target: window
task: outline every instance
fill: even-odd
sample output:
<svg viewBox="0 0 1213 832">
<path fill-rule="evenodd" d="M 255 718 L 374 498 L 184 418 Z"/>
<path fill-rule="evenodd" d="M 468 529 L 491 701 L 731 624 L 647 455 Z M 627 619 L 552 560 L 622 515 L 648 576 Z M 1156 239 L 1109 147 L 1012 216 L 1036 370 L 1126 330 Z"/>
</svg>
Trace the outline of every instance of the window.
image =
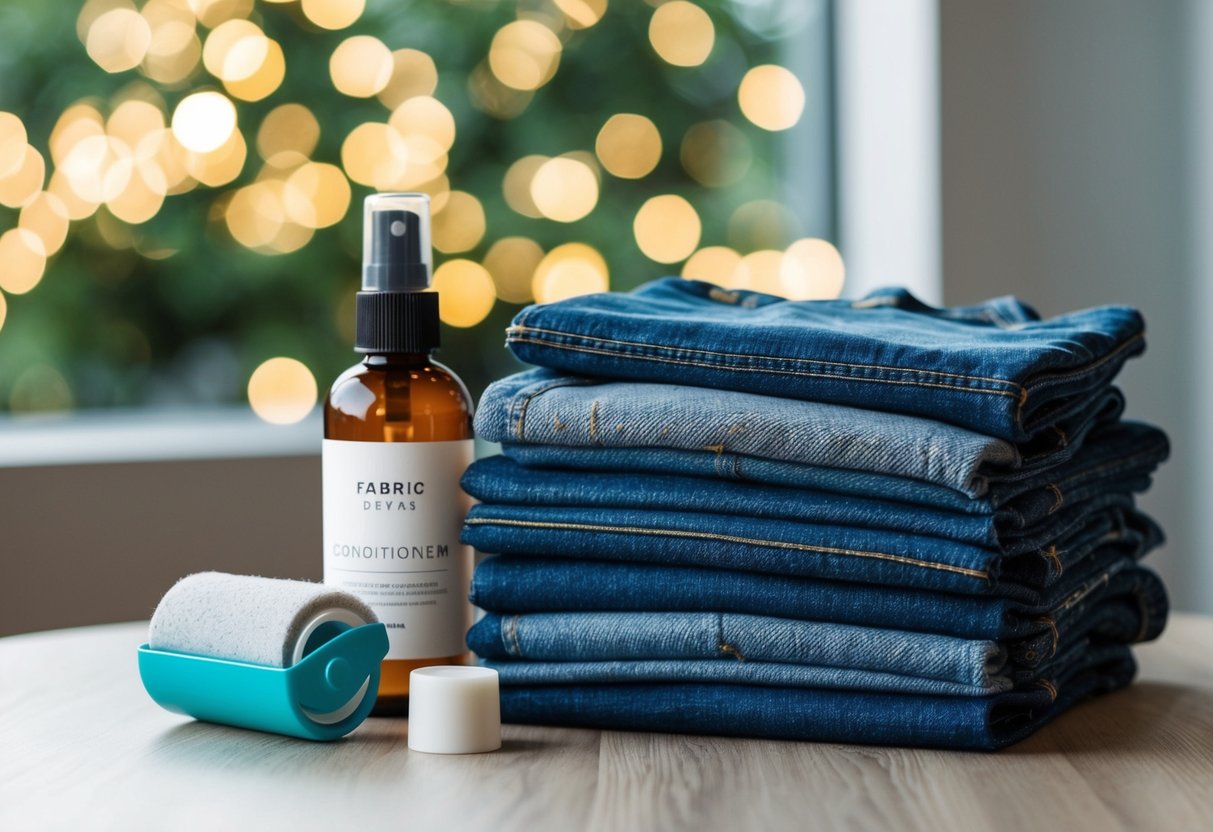
<svg viewBox="0 0 1213 832">
<path fill-rule="evenodd" d="M 500 331 L 523 304 L 588 291 L 628 288 L 667 273 L 804 297 L 836 294 L 843 269 L 835 242 L 831 3 L 770 0 L 632 2 L 597 0 L 402 2 L 395 0 L 87 0 L 74 21 L 55 3 L 0 3 L 0 375 L 0 412 L 33 413 L 114 408 L 252 404 L 281 422 L 303 417 L 333 377 L 352 362 L 352 303 L 360 266 L 361 198 L 374 190 L 425 191 L 435 207 L 436 282 L 442 290 L 445 352 L 475 392 L 512 368 Z"/>
</svg>

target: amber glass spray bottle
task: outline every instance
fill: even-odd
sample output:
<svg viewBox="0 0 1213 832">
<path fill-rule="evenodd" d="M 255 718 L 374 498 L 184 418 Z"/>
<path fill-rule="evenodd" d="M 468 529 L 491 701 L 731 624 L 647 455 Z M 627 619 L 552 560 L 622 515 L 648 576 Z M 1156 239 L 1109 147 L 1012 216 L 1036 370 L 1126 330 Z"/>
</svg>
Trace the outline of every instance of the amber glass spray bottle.
<svg viewBox="0 0 1213 832">
<path fill-rule="evenodd" d="M 428 291 L 432 273 L 429 200 L 425 194 L 381 194 L 368 197 L 364 208 L 364 251 L 362 290 L 356 298 L 356 350 L 366 358 L 336 379 L 325 403 L 323 461 L 325 582 L 357 594 L 369 603 L 388 628 L 390 649 L 382 671 L 375 714 L 406 713 L 409 673 L 420 666 L 463 663 L 471 609 L 467 599 L 472 555 L 457 539 L 469 501 L 458 482 L 473 455 L 472 404 L 462 380 L 430 357 L 439 344 L 438 295 Z"/>
</svg>

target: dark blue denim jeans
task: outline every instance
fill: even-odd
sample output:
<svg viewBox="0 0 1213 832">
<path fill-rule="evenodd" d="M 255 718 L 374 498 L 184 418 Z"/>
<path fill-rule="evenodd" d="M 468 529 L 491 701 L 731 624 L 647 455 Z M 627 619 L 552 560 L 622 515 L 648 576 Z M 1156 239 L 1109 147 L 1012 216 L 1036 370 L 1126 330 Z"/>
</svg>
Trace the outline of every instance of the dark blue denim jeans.
<svg viewBox="0 0 1213 832">
<path fill-rule="evenodd" d="M 468 646 L 501 674 L 502 684 L 558 684 L 620 682 L 705 682 L 893 691 L 947 695 L 985 695 L 1004 692 L 1055 672 L 1093 644 L 1128 644 L 1159 633 L 1165 614 L 1150 622 L 1142 605 L 1120 596 L 1088 608 L 1083 616 L 1065 619 L 1054 628 L 1055 643 L 1039 653 L 1025 652 L 1022 645 L 890 629 L 774 617 L 712 612 L 559 612 L 485 616 L 469 631 Z"/>
<path fill-rule="evenodd" d="M 500 696 L 504 722 L 578 726 L 615 730 L 634 730 L 853 743 L 870 743 L 982 750 L 998 749 L 1022 739 L 1082 699 L 1128 685 L 1136 670 L 1130 650 L 1123 645 L 1099 644 L 1077 652 L 1070 663 L 1057 667 L 1052 675 L 1004 693 L 987 696 L 936 696 L 737 684 L 639 683 L 503 686 Z"/>
<path fill-rule="evenodd" d="M 524 362 L 580 375 L 717 388 L 919 415 L 1015 442 L 1024 442 L 1089 409 L 1127 359 L 1144 350 L 1144 324 L 1138 312 L 1126 307 L 1101 307 L 1042 320 L 1032 309 L 1008 297 L 975 306 L 933 310 L 900 289 L 877 292 L 860 301 L 791 301 L 760 293 L 723 290 L 708 283 L 666 277 L 631 292 L 588 295 L 522 309 L 507 331 L 507 344 Z"/>
<path fill-rule="evenodd" d="M 1123 396 L 1113 388 L 1104 389 L 1089 406 L 1035 441 L 1018 445 L 933 420 L 865 409 L 730 391 L 667 384 L 597 381 L 533 369 L 493 383 L 482 396 L 475 419 L 478 436 L 493 442 L 593 450 L 605 460 L 617 452 L 646 449 L 713 454 L 718 467 L 722 460 L 753 460 L 901 478 L 947 489 L 970 498 L 984 497 L 993 485 L 1028 480 L 1071 459 L 1093 427 L 1116 421 L 1123 410 Z"/>
<path fill-rule="evenodd" d="M 528 468 L 500 455 L 479 460 L 467 469 L 461 487 L 475 499 L 490 504 L 641 509 L 714 513 L 727 506 L 729 513 L 759 518 L 898 531 L 973 544 L 1008 554 L 1041 549 L 1089 521 L 1093 514 L 1111 509 L 1130 509 L 1134 504 L 1130 493 L 1113 489 L 1076 503 L 1059 490 L 1046 490 L 1044 500 L 1022 499 L 1023 512 L 1013 502 L 985 514 L 965 513 L 871 498 L 861 498 L 830 492 L 665 474 Z M 1149 480 L 1144 466 L 1133 475 L 1108 482 L 1108 488 L 1144 487 Z"/>
<path fill-rule="evenodd" d="M 461 541 L 487 553 L 648 562 L 877 584 L 973 594 L 996 594 L 1032 600 L 1102 547 L 1138 558 L 1162 541 L 1162 533 L 1150 519 L 1134 510 L 1110 509 L 1096 513 L 1069 536 L 1051 543 L 1047 548 L 1011 556 L 953 540 L 861 527 L 830 526 L 727 514 L 588 507 L 482 504 L 473 506 L 466 519 Z"/>
</svg>

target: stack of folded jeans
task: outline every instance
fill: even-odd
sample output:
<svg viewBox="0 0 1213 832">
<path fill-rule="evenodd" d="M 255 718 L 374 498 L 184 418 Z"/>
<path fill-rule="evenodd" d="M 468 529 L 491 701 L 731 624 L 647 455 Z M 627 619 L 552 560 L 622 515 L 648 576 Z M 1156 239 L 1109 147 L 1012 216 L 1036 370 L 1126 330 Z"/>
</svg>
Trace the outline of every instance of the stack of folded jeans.
<svg viewBox="0 0 1213 832">
<path fill-rule="evenodd" d="M 1159 579 L 1138 561 L 1163 540 L 1160 528 L 1134 506 L 1169 447 L 1162 431 L 1122 419 L 1123 397 L 1110 383 L 1125 361 L 1144 349 L 1142 319 L 1131 308 L 1105 307 L 1045 320 L 1012 298 L 944 310 L 927 307 L 903 291 L 881 291 L 860 301 L 797 302 L 670 278 L 625 294 L 592 295 L 523 309 L 506 334 L 516 356 L 539 367 L 492 384 L 475 418 L 478 435 L 502 444 L 503 455 L 474 463 L 463 488 L 479 501 L 467 518 L 463 539 L 490 556 L 475 571 L 471 597 L 487 613 L 469 632 L 469 646 L 501 676 L 503 717 L 506 721 L 798 739 L 991 749 L 1016 742 L 1082 698 L 1125 686 L 1136 670 L 1128 644 L 1155 638 L 1164 626 L 1168 601 Z"/>
</svg>

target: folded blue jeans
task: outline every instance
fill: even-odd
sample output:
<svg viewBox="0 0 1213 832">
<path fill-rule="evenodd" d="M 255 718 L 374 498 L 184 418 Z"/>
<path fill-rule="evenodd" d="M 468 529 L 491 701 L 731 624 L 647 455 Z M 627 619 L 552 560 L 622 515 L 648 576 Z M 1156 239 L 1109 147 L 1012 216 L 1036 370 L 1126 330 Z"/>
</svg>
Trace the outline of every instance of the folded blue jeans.
<svg viewBox="0 0 1213 832">
<path fill-rule="evenodd" d="M 1001 507 L 988 514 L 971 514 L 872 498 L 861 498 L 829 492 L 664 474 L 529 468 L 501 454 L 476 461 L 467 469 L 461 483 L 464 491 L 479 501 L 492 504 L 649 509 L 664 511 L 717 512 L 724 506 L 732 513 L 753 517 L 890 530 L 944 538 L 1013 554 L 1043 548 L 1085 523 L 1098 511 L 1133 508 L 1133 498 L 1129 492 L 1110 490 L 1076 503 L 1063 497 L 1063 505 L 1057 506 L 1058 491 L 1047 491 L 1047 500 L 1023 500 L 1025 511 L 1019 511 L 1014 504 Z M 1148 481 L 1144 466 L 1137 475 L 1107 483 L 1108 488 L 1143 487 Z"/>
<path fill-rule="evenodd" d="M 501 686 L 501 718 L 508 723 L 576 726 L 602 729 L 692 733 L 793 740 L 885 744 L 980 750 L 996 750 L 1024 738 L 1077 702 L 1127 685 L 1135 674 L 1135 664 L 1128 646 L 1104 644 L 1078 651 L 1073 662 L 1057 668 L 1054 675 L 1005 693 L 988 696 L 938 696 L 733 684 L 598 684 Z"/>
<path fill-rule="evenodd" d="M 1127 307 L 1100 307 L 1042 320 L 1034 310 L 1012 298 L 998 298 L 976 306 L 934 310 L 902 290 L 878 291 L 859 301 L 794 301 L 754 292 L 730 291 L 699 281 L 665 277 L 627 293 L 593 294 L 523 309 L 507 330 L 507 344 L 523 362 L 579 375 L 718 388 L 917 415 L 966 427 L 983 434 L 1017 442 L 1026 441 L 1087 410 L 1128 359 L 1144 350 L 1144 324 L 1139 313 Z"/>
<path fill-rule="evenodd" d="M 667 384 L 599 381 L 555 374 L 546 370 L 529 370 L 492 383 L 481 398 L 475 421 L 477 434 L 487 440 L 516 446 L 536 445 L 593 450 L 606 460 L 618 451 L 652 450 L 709 453 L 718 468 L 726 460 L 756 460 L 907 479 L 949 490 L 971 498 L 983 497 L 993 484 L 1025 481 L 1072 458 L 1092 428 L 1114 422 L 1123 411 L 1123 396 L 1112 387 L 1095 394 L 1088 408 L 1074 414 L 1037 441 L 1020 446 L 939 421 L 867 409 L 732 391 Z"/>
<path fill-rule="evenodd" d="M 1154 522 L 1136 510 L 1098 512 L 1076 532 L 1043 550 L 1012 556 L 957 541 L 861 527 L 828 526 L 735 515 L 590 507 L 478 504 L 469 511 L 460 540 L 486 553 L 647 562 L 878 584 L 972 594 L 997 594 L 1026 600 L 1033 599 L 1098 550 L 1105 547 L 1138 559 L 1160 542 L 1163 534 Z"/>
<path fill-rule="evenodd" d="M 814 621 L 712 612 L 566 612 L 484 616 L 468 633 L 468 647 L 501 673 L 502 684 L 559 684 L 617 682 L 707 682 L 877 690 L 946 695 L 985 695 L 1004 692 L 1048 675 L 1094 643 L 1126 644 L 1157 635 L 1165 624 L 1165 614 L 1148 622 L 1141 606 L 1120 596 L 1092 607 L 1083 616 L 1063 622 L 1055 631 L 1059 639 L 1051 651 L 1023 662 L 1023 650 L 995 641 Z"/>
<path fill-rule="evenodd" d="M 749 483 L 762 483 L 923 506 L 972 514 L 992 514 L 1006 508 L 1027 518 L 1042 517 L 1062 508 L 1110 492 L 1137 492 L 1149 487 L 1150 475 L 1169 454 L 1167 436 L 1153 427 L 1127 421 L 1100 428 L 1066 464 L 1047 468 L 1028 477 L 989 481 L 985 494 L 977 499 L 949 487 L 898 476 L 779 461 L 706 450 L 585 448 L 550 445 L 502 444 L 503 455 L 526 467 L 590 471 L 674 474 Z"/>
<path fill-rule="evenodd" d="M 1013 661 L 1033 666 L 1057 653 L 1062 633 L 1097 609 L 1113 609 L 1122 620 L 1121 631 L 1141 627 L 1128 641 L 1148 641 L 1160 634 L 1168 613 L 1168 599 L 1159 577 L 1126 557 L 1106 552 L 1095 555 L 1084 570 L 1074 570 L 1032 603 L 997 597 L 975 596 L 699 568 L 545 558 L 491 557 L 479 563 L 472 580 L 471 601 L 479 607 L 502 617 L 513 614 L 623 611 L 644 613 L 656 611 L 720 612 L 785 618 L 941 634 L 961 639 L 996 641 L 1006 646 Z"/>
</svg>

